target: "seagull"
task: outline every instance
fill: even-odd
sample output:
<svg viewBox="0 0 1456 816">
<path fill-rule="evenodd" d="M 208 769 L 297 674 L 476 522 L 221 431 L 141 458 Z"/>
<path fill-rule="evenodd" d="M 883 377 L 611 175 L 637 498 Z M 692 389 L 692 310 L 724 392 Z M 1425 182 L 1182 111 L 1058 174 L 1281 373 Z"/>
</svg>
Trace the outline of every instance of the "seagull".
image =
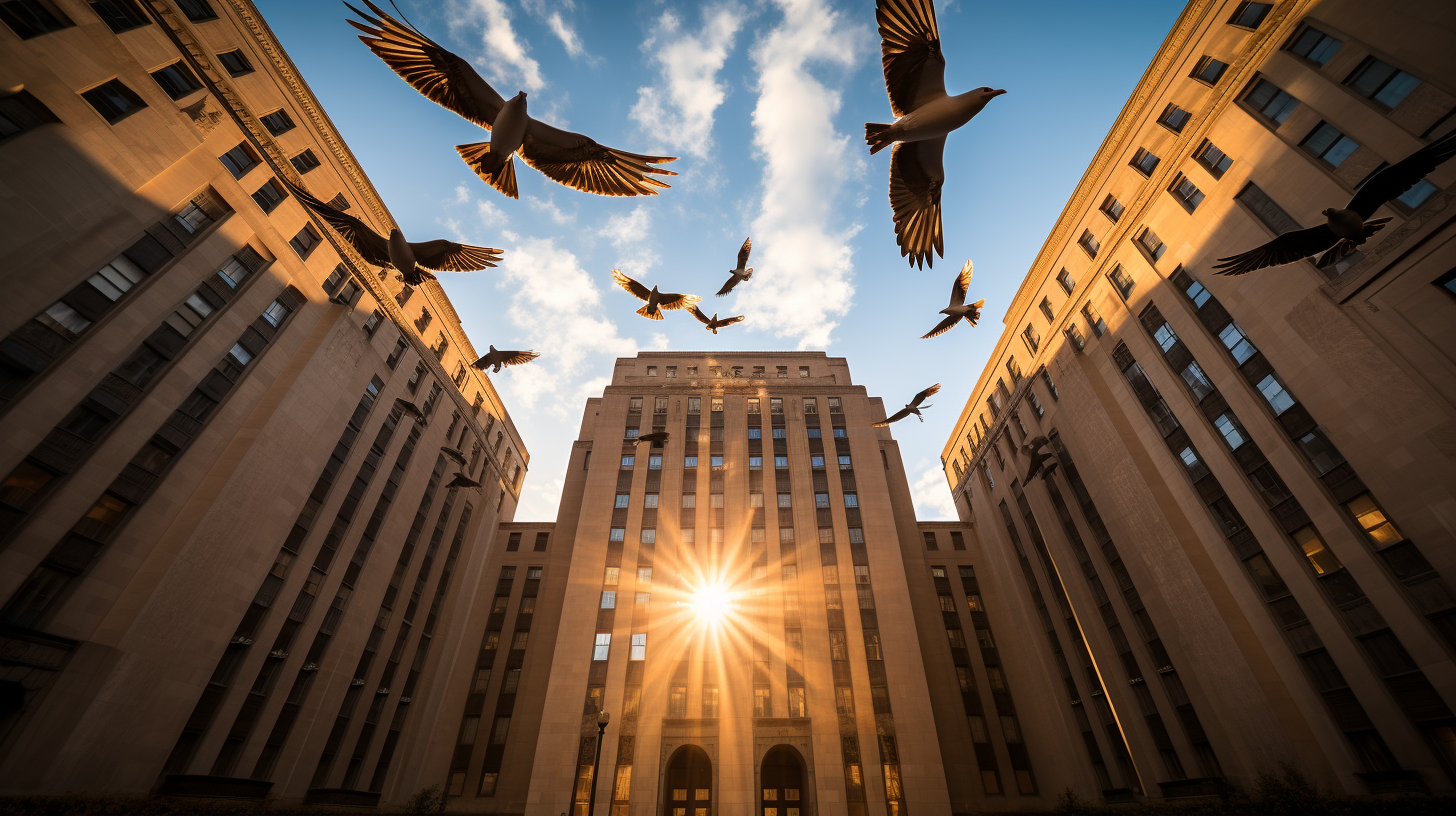
<svg viewBox="0 0 1456 816">
<path fill-rule="evenodd" d="M 752 246 L 751 238 L 746 238 L 739 251 L 737 259 L 737 267 L 729 272 L 731 276 L 721 289 L 717 292 L 717 296 L 725 296 L 738 284 L 751 278 L 754 271 L 752 267 L 746 267 Z"/>
<path fill-rule="evenodd" d="M 694 317 L 704 324 L 706 328 L 716 335 L 719 328 L 728 326 L 743 321 L 746 316 L 740 315 L 719 320 L 716 312 L 712 318 L 707 317 L 697 305 L 691 305 L 688 310 Z"/>
<path fill-rule="evenodd" d="M 398 75 L 423 95 L 492 133 L 492 141 L 456 146 L 456 150 L 480 178 L 510 198 L 518 198 L 513 156 L 519 152 L 525 162 L 558 183 L 581 191 L 610 196 L 654 195 L 669 185 L 648 175 L 677 175 L 653 165 L 674 161 L 675 157 L 641 155 L 606 147 L 586 136 L 553 127 L 529 116 L 525 91 L 506 101 L 466 60 L 440 46 L 413 27 L 390 16 L 372 2 L 364 0 L 373 17 L 346 3 L 365 23 L 350 19 L 349 23 L 366 35 L 359 38 Z"/>
<path fill-rule="evenodd" d="M 953 283 L 949 306 L 939 312 L 948 316 L 935 326 L 929 333 L 922 335 L 921 339 L 929 339 L 940 335 L 948 331 L 964 319 L 973 327 L 977 325 L 984 299 L 968 305 L 964 303 L 973 271 L 972 261 L 967 260 Z"/>
<path fill-rule="evenodd" d="M 479 487 L 481 483 L 468 477 L 463 473 L 457 472 L 453 480 L 445 486 L 447 490 L 464 487 L 469 488 Z"/>
<path fill-rule="evenodd" d="M 638 444 L 645 442 L 649 442 L 656 446 L 660 446 L 666 442 L 670 435 L 668 431 L 660 431 L 642 435 L 626 440 Z"/>
<path fill-rule="evenodd" d="M 488 353 L 475 361 L 471 366 L 483 371 L 488 368 L 497 373 L 501 370 L 502 366 L 513 366 L 529 362 L 539 357 L 539 353 L 532 351 L 510 350 L 498 350 L 490 344 Z"/>
<path fill-rule="evenodd" d="M 421 409 L 412 402 L 398 397 L 393 405 L 404 413 L 410 415 L 420 422 L 424 422 L 426 418 Z"/>
<path fill-rule="evenodd" d="M 440 452 L 451 459 L 457 462 L 461 467 L 465 467 L 467 463 L 466 459 L 462 451 L 446 446 L 441 446 Z"/>
<path fill-rule="evenodd" d="M 1030 459 L 1030 467 L 1022 483 L 1029 483 L 1032 478 L 1041 472 L 1044 479 L 1048 479 L 1058 464 L 1052 453 L 1041 451 L 1050 441 L 1044 436 L 1039 436 L 1030 440 L 1021 447 L 1021 452 Z"/>
<path fill-rule="evenodd" d="M 407 242 L 398 228 L 392 229 L 387 241 L 358 218 L 349 215 L 320 200 L 289 180 L 280 176 L 293 194 L 301 203 L 327 223 L 369 263 L 385 268 L 395 268 L 404 284 L 416 286 L 436 277 L 425 269 L 456 272 L 475 271 L 497 266 L 503 250 L 462 244 L 442 239 L 419 243 Z"/>
<path fill-rule="evenodd" d="M 961 127 L 982 110 L 990 100 L 1007 91 L 984 87 L 953 96 L 946 93 L 944 82 L 945 59 L 942 53 L 933 0 L 877 0 L 876 16 L 882 41 L 882 63 L 887 91 L 896 120 L 893 124 L 865 123 L 865 137 L 872 155 L 892 144 L 889 192 L 898 244 L 912 266 L 933 265 L 932 251 L 944 258 L 941 216 L 941 191 L 945 177 L 942 159 L 947 134 Z"/>
<path fill-rule="evenodd" d="M 1357 190 L 1344 209 L 1327 208 L 1320 213 L 1326 217 L 1326 224 L 1285 233 L 1252 250 L 1220 260 L 1213 270 L 1222 275 L 1242 275 L 1259 269 L 1286 264 L 1323 252 L 1316 265 L 1325 268 L 1355 251 L 1392 219 L 1388 217 L 1370 220 L 1380 206 L 1405 193 L 1441 164 L 1456 156 L 1456 130 L 1421 148 L 1395 164 L 1378 171 Z"/>
<path fill-rule="evenodd" d="M 655 285 L 651 290 L 615 269 L 611 273 L 614 281 L 622 288 L 642 300 L 646 301 L 647 305 L 637 310 L 637 314 L 653 320 L 663 320 L 662 310 L 677 310 L 693 306 L 702 300 L 699 296 L 675 293 L 661 293 Z"/>
<path fill-rule="evenodd" d="M 873 423 L 871 427 L 885 427 L 914 413 L 923 424 L 923 417 L 919 411 L 923 408 L 933 407 L 929 405 L 922 405 L 924 400 L 937 393 L 942 386 L 938 383 L 916 394 L 912 401 L 899 411 L 881 422 Z"/>
</svg>

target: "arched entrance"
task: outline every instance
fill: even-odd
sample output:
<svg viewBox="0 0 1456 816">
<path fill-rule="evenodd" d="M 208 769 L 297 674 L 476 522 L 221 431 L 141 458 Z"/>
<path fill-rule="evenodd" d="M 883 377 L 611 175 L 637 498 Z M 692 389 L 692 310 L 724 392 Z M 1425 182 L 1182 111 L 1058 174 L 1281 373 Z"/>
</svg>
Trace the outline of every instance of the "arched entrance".
<svg viewBox="0 0 1456 816">
<path fill-rule="evenodd" d="M 761 766 L 761 785 L 760 816 L 801 816 L 804 768 L 801 756 L 792 746 L 782 744 L 773 747 L 766 753 Z"/>
<path fill-rule="evenodd" d="M 712 816 L 712 767 L 710 757 L 697 745 L 684 745 L 673 754 L 667 766 L 663 816 Z"/>
</svg>

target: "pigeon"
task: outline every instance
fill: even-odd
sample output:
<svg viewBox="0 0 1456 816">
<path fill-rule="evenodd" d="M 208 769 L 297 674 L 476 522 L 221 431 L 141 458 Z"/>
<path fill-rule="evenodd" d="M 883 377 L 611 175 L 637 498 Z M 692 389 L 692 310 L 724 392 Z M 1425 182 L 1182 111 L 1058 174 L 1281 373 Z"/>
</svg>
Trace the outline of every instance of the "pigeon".
<svg viewBox="0 0 1456 816">
<path fill-rule="evenodd" d="M 464 487 L 469 488 L 479 487 L 481 483 L 468 477 L 463 473 L 457 472 L 453 480 L 445 486 L 447 490 Z"/>
<path fill-rule="evenodd" d="M 1041 472 L 1044 479 L 1048 479 L 1058 464 L 1053 454 L 1041 450 L 1048 444 L 1049 440 L 1044 436 L 1039 436 L 1030 440 L 1021 447 L 1021 452 L 1030 459 L 1030 467 L 1022 483 L 1029 483 L 1032 478 Z"/>
<path fill-rule="evenodd" d="M 666 442 L 670 435 L 668 431 L 660 431 L 642 435 L 627 440 L 634 443 L 650 442 L 655 446 L 660 446 Z"/>
<path fill-rule="evenodd" d="M 394 404 L 396 408 L 400 409 L 402 413 L 410 415 L 420 422 L 424 422 L 427 419 L 418 406 L 411 402 L 402 398 L 397 398 Z"/>
<path fill-rule="evenodd" d="M 653 320 L 663 320 L 662 310 L 677 310 L 693 306 L 702 300 L 699 296 L 675 293 L 660 293 L 655 285 L 651 290 L 615 269 L 611 273 L 614 281 L 622 288 L 638 298 L 647 302 L 645 306 L 637 310 L 637 314 Z"/>
<path fill-rule="evenodd" d="M 407 242 L 398 228 L 391 230 L 388 240 L 382 237 L 359 219 L 349 215 L 320 200 L 285 178 L 284 183 L 301 203 L 328 224 L 368 262 L 381 267 L 397 269 L 402 282 L 416 287 L 428 279 L 436 278 L 425 269 L 450 272 L 475 271 L 497 266 L 503 250 L 462 244 L 442 239 L 419 243 Z"/>
<path fill-rule="evenodd" d="M 872 155 L 894 143 L 891 161 L 889 191 L 898 245 L 912 266 L 933 265 L 932 251 L 944 258 L 941 212 L 941 191 L 945 176 L 942 162 L 946 136 L 967 123 L 993 99 L 1007 91 L 984 86 L 958 95 L 947 95 L 944 84 L 945 59 L 942 53 L 933 0 L 877 0 L 876 16 L 882 43 L 882 63 L 887 92 L 896 121 L 892 124 L 865 123 L 865 137 Z"/>
<path fill-rule="evenodd" d="M 972 262 L 968 259 L 953 283 L 949 306 L 939 312 L 948 316 L 920 339 L 929 339 L 947 332 L 963 319 L 973 327 L 977 325 L 984 299 L 968 305 L 964 303 L 973 271 Z"/>
<path fill-rule="evenodd" d="M 446 446 L 441 446 L 440 452 L 456 462 L 462 467 L 466 466 L 467 462 L 463 452 L 457 449 Z"/>
<path fill-rule="evenodd" d="M 751 238 L 746 238 L 739 251 L 737 259 L 737 267 L 729 272 L 731 276 L 721 289 L 717 292 L 717 296 L 725 296 L 738 284 L 751 278 L 754 271 L 752 267 L 746 267 L 752 246 Z"/>
<path fill-rule="evenodd" d="M 539 357 L 539 353 L 533 351 L 513 350 L 497 350 L 492 344 L 487 354 L 476 360 L 471 366 L 483 371 L 490 367 L 493 373 L 498 373 L 503 366 L 512 366 L 527 363 Z"/>
<path fill-rule="evenodd" d="M 915 395 L 911 402 L 902 409 L 881 422 L 873 423 L 871 427 L 885 427 L 906 417 L 913 414 L 923 423 L 923 417 L 919 411 L 923 408 L 933 407 L 929 405 L 922 405 L 923 401 L 938 392 L 941 386 L 937 383 Z"/>
<path fill-rule="evenodd" d="M 1219 275 L 1242 275 L 1259 269 L 1287 264 L 1323 252 L 1317 263 L 1320 268 L 1333 264 L 1355 251 L 1392 219 L 1388 217 L 1370 220 L 1380 206 L 1408 191 L 1438 166 L 1456 156 L 1456 130 L 1421 148 L 1400 161 L 1376 172 L 1356 192 L 1344 209 L 1327 208 L 1320 213 L 1326 217 L 1326 224 L 1285 233 L 1252 250 L 1222 259 L 1213 268 Z"/>
<path fill-rule="evenodd" d="M 347 21 L 366 35 L 358 38 L 400 76 L 424 96 L 492 133 L 492 141 L 455 146 L 458 153 L 480 178 L 509 197 L 519 199 L 513 157 L 518 151 L 526 163 L 557 182 L 581 191 L 610 196 L 654 195 L 669 185 L 648 175 L 677 175 L 654 165 L 674 161 L 675 157 L 641 155 L 606 147 L 586 136 L 553 127 L 529 116 L 525 91 L 506 101 L 467 61 L 439 45 L 410 25 L 395 19 L 368 0 L 364 2 L 375 16 L 371 16 L 346 3 L 365 22 Z"/>
<path fill-rule="evenodd" d="M 688 311 L 697 319 L 704 324 L 706 328 L 716 335 L 719 328 L 728 326 L 743 321 L 746 316 L 740 315 L 719 320 L 716 312 L 712 318 L 707 317 L 696 304 L 689 307 Z"/>
</svg>

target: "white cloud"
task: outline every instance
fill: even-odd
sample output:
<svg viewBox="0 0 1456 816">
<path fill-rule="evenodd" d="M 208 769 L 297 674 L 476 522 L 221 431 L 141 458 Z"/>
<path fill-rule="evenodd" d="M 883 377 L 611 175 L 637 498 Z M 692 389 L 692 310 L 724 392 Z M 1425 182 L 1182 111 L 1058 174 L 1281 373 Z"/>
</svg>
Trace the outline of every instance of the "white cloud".
<svg viewBox="0 0 1456 816">
<path fill-rule="evenodd" d="M 661 81 L 658 85 L 640 87 L 631 115 L 644 131 L 666 148 L 706 158 L 710 149 L 715 111 L 726 98 L 726 85 L 717 80 L 745 16 L 735 4 L 720 4 L 703 8 L 703 27 L 697 32 L 683 32 L 678 17 L 671 11 L 665 12 L 657 23 L 657 32 L 642 45 L 643 50 L 653 52 L 653 60 L 660 67 Z"/>
<path fill-rule="evenodd" d="M 639 279 L 647 275 L 660 259 L 653 247 L 651 231 L 652 222 L 651 215 L 644 205 L 638 205 L 631 211 L 610 216 L 597 234 L 607 238 L 617 250 L 617 257 L 614 263 L 615 267 L 632 277 Z"/>
<path fill-rule="evenodd" d="M 473 61 L 489 79 L 506 86 L 497 88 L 507 99 L 515 94 L 507 83 L 518 82 L 521 88 L 529 92 L 539 91 L 546 84 L 538 62 L 528 55 L 528 47 L 518 36 L 512 24 L 510 13 L 502 0 L 467 0 L 463 6 L 456 5 L 451 8 L 450 23 L 453 28 L 468 24 L 482 26 L 482 43 L 486 51 L 482 57 Z"/>
<path fill-rule="evenodd" d="M 865 53 L 871 38 L 868 26 L 851 24 L 821 0 L 775 0 L 785 16 L 782 22 L 756 43 L 751 54 L 757 73 L 759 98 L 753 114 L 754 144 L 765 163 L 761 204 L 753 226 L 756 274 L 752 286 L 740 288 L 734 310 L 748 314 L 750 325 L 782 337 L 797 338 L 799 348 L 824 348 L 837 324 L 834 318 L 847 312 L 854 292 L 850 240 L 859 227 L 845 223 L 836 206 L 846 177 L 863 173 L 864 163 L 848 135 L 837 132 L 832 121 L 841 107 L 841 95 L 811 74 L 810 66 L 829 66 L 847 76 Z"/>
<path fill-rule="evenodd" d="M 522 5 L 528 13 L 545 23 L 562 44 L 570 57 L 575 58 L 586 57 L 590 63 L 593 59 L 587 54 L 576 31 L 563 17 L 561 11 L 573 12 L 576 4 L 571 0 L 551 0 L 549 12 L 547 0 L 522 0 Z"/>
<path fill-rule="evenodd" d="M 564 225 L 574 222 L 575 214 L 565 212 L 555 205 L 554 198 L 550 196 L 544 199 L 526 195 L 527 202 L 530 207 L 546 215 L 557 225 Z"/>
<path fill-rule="evenodd" d="M 928 459 L 921 459 L 918 465 L 922 472 L 912 486 L 912 496 L 915 506 L 917 519 L 925 521 L 938 520 L 958 520 L 958 514 L 943 471 Z"/>
</svg>

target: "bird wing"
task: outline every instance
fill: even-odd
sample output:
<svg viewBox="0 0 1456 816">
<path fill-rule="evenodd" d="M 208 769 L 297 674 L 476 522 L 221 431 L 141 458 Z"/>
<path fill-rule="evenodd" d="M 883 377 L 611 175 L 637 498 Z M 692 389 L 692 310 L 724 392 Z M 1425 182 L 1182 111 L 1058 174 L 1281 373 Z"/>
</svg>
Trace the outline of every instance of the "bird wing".
<svg viewBox="0 0 1456 816">
<path fill-rule="evenodd" d="M 895 143 L 890 168 L 889 198 L 893 213 L 897 241 L 903 256 L 908 256 L 912 265 L 933 264 L 932 251 L 943 256 L 943 235 L 941 217 L 941 185 L 944 179 L 943 169 L 934 176 L 926 170 L 921 156 L 933 157 L 936 168 L 941 166 L 945 137 L 923 141 Z"/>
<path fill-rule="evenodd" d="M 877 0 L 876 18 L 882 43 L 882 63 L 886 87 L 894 115 L 899 118 L 914 110 L 928 100 L 945 94 L 944 77 L 945 61 L 942 54 L 933 0 Z"/>
<path fill-rule="evenodd" d="M 752 246 L 751 237 L 745 239 L 738 253 L 737 260 L 737 267 L 741 270 L 746 268 Z"/>
<path fill-rule="evenodd" d="M 940 322 L 929 332 L 921 337 L 921 339 L 929 339 L 940 335 L 948 331 L 958 323 L 961 317 L 953 315 L 945 318 Z"/>
<path fill-rule="evenodd" d="M 1405 193 L 1441 164 L 1456 156 L 1456 130 L 1421 148 L 1395 164 L 1378 171 L 1358 189 L 1348 204 L 1348 208 L 1357 211 L 1364 220 L 1368 220 L 1381 205 Z"/>
<path fill-rule="evenodd" d="M 618 270 L 614 269 L 611 273 L 614 281 L 622 288 L 642 300 L 647 301 L 650 297 L 650 290 Z"/>
<path fill-rule="evenodd" d="M 897 412 L 881 422 L 873 423 L 871 427 L 885 427 L 906 417 L 911 413 L 908 407 Z"/>
<path fill-rule="evenodd" d="M 376 14 L 375 18 L 346 3 L 349 8 L 365 20 L 368 26 L 352 19 L 347 22 L 366 34 L 359 38 L 397 74 L 423 95 L 483 128 L 490 130 L 505 101 L 475 70 L 467 61 L 390 16 L 369 0 L 364 2 Z"/>
<path fill-rule="evenodd" d="M 653 166 L 658 163 L 674 161 L 675 157 L 646 156 L 606 147 L 583 135 L 562 130 L 533 119 L 529 123 L 520 154 L 526 163 L 556 181 L 572 188 L 601 195 L 620 196 L 655 195 L 658 188 L 669 188 L 668 184 L 652 178 L 648 174 L 673 175 L 677 173 Z"/>
<path fill-rule="evenodd" d="M 688 310 L 692 316 L 705 325 L 711 325 L 711 319 L 702 312 L 700 308 L 695 305 L 691 305 Z"/>
<path fill-rule="evenodd" d="M 284 177 L 279 176 L 290 191 L 306 208 L 312 211 L 325 221 L 369 263 L 379 266 L 391 266 L 387 241 L 362 221 L 339 210 L 322 201 Z"/>
<path fill-rule="evenodd" d="M 912 402 L 913 405 L 918 407 L 923 401 L 937 393 L 942 386 L 938 383 L 916 394 Z"/>
<path fill-rule="evenodd" d="M 717 321 L 719 326 L 722 327 L 735 324 L 743 321 L 747 317 L 744 315 L 737 316 L 726 318 Z"/>
<path fill-rule="evenodd" d="M 972 274 L 972 262 L 968 259 L 953 283 L 950 301 L 950 306 L 960 306 L 964 304 Z"/>
<path fill-rule="evenodd" d="M 663 293 L 659 292 L 659 305 L 662 310 L 677 310 L 695 306 L 697 303 L 701 301 L 701 297 L 689 294 L 673 293 Z"/>
<path fill-rule="evenodd" d="M 1339 239 L 1326 223 L 1315 227 L 1285 233 L 1256 248 L 1237 255 L 1219 259 L 1219 263 L 1212 267 L 1218 275 L 1240 275 L 1263 268 L 1291 263 L 1323 251 L 1334 245 Z"/>
<path fill-rule="evenodd" d="M 499 350 L 494 353 L 497 355 L 499 363 L 504 366 L 513 366 L 529 362 L 539 357 L 539 353 L 533 351 L 523 350 Z"/>
<path fill-rule="evenodd" d="M 453 272 L 474 271 L 496 266 L 502 255 L 502 250 L 463 244 L 441 239 L 430 241 L 410 244 L 418 265 L 432 270 Z"/>
<path fill-rule="evenodd" d="M 731 275 L 730 277 L 716 294 L 719 296 L 727 295 L 743 278 L 741 278 L 737 275 Z"/>
</svg>

